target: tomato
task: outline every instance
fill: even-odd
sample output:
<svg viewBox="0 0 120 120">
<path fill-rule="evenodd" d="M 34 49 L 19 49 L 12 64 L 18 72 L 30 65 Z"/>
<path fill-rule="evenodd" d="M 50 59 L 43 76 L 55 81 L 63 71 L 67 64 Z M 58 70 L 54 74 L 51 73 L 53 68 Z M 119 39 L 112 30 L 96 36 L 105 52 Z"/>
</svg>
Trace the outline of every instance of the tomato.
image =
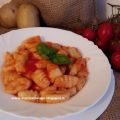
<svg viewBox="0 0 120 120">
<path fill-rule="evenodd" d="M 98 47 L 104 51 L 106 50 L 107 46 L 107 42 L 103 39 L 98 39 L 95 43 Z"/>
<path fill-rule="evenodd" d="M 117 37 L 120 41 L 120 30 L 117 35 Z"/>
<path fill-rule="evenodd" d="M 110 41 L 109 45 L 108 49 L 109 47 L 109 52 L 111 53 L 115 52 L 120 51 L 120 40 L 114 40 Z"/>
<path fill-rule="evenodd" d="M 72 31 L 80 35 L 83 33 L 83 29 L 79 28 L 81 27 L 77 27 L 72 30 Z"/>
<path fill-rule="evenodd" d="M 93 29 L 89 28 L 87 28 L 83 30 L 82 36 L 88 39 L 89 40 L 94 41 L 96 38 L 96 33 Z"/>
<path fill-rule="evenodd" d="M 114 68 L 118 70 L 120 70 L 120 52 L 116 52 L 114 53 L 113 53 L 110 60 L 111 60 L 111 63 Z"/>
<path fill-rule="evenodd" d="M 116 37 L 120 40 L 120 28 L 116 33 Z"/>
<path fill-rule="evenodd" d="M 113 26 L 114 30 L 114 37 L 120 40 L 120 25 L 116 25 L 118 26 Z"/>
<path fill-rule="evenodd" d="M 107 41 L 111 39 L 112 39 L 113 35 L 113 27 L 111 23 L 106 22 L 101 24 L 100 24 L 98 28 L 98 35 L 100 39 L 103 39 Z"/>
</svg>

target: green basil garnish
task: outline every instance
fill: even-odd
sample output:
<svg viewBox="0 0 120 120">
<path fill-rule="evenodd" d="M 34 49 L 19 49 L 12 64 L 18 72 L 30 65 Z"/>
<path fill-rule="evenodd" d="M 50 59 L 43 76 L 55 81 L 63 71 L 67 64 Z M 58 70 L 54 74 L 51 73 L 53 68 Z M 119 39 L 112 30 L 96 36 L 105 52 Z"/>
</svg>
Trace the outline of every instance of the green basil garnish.
<svg viewBox="0 0 120 120">
<path fill-rule="evenodd" d="M 46 59 L 48 59 L 52 61 L 53 63 L 61 65 L 64 64 L 70 64 L 71 62 L 69 58 L 63 54 L 56 54 L 57 52 L 57 50 L 53 48 L 47 46 L 46 44 L 42 43 L 40 44 L 38 44 L 36 48 L 38 53 L 44 57 Z"/>
<path fill-rule="evenodd" d="M 71 62 L 69 58 L 63 54 L 57 54 L 53 56 L 51 60 L 53 63 L 61 65 L 64 64 L 71 64 Z"/>
</svg>

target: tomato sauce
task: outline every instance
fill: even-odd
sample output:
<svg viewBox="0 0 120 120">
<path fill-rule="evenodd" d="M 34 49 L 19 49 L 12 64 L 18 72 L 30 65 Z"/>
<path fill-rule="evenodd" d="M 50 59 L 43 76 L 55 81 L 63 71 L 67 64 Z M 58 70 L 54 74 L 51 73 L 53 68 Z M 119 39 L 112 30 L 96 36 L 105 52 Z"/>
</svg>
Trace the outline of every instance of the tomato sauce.
<svg viewBox="0 0 120 120">
<path fill-rule="evenodd" d="M 25 64 L 25 68 L 26 72 L 24 73 L 32 73 L 37 69 L 35 65 L 37 61 L 38 63 L 38 60 L 34 57 L 32 53 L 30 53 L 28 59 Z"/>
</svg>

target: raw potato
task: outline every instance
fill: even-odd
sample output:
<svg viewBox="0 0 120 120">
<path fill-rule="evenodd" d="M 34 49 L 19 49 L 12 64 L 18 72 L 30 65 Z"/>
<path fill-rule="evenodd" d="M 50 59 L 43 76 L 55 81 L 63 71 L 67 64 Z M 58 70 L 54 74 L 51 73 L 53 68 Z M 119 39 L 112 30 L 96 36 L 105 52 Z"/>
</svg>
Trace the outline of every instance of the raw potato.
<svg viewBox="0 0 120 120">
<path fill-rule="evenodd" d="M 17 18 L 17 24 L 18 28 L 34 27 L 40 26 L 39 13 L 38 9 L 34 6 L 34 5 L 28 3 L 20 5 L 19 9 L 18 7 Z"/>
<path fill-rule="evenodd" d="M 5 5 L 0 8 L 0 22 L 1 26 L 8 28 L 15 27 L 16 27 L 16 20 L 17 6 L 12 3 L 13 4 L 9 3 Z"/>
</svg>

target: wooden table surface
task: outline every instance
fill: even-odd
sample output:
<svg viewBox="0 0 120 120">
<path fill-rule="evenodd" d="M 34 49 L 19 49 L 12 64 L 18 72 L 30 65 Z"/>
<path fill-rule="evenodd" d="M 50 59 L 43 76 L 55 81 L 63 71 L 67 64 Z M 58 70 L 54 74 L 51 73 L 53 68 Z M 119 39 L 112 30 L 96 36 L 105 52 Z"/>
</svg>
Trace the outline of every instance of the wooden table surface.
<svg viewBox="0 0 120 120">
<path fill-rule="evenodd" d="M 115 81 L 115 90 L 112 100 L 110 104 L 106 110 L 97 120 L 120 120 L 120 72 L 114 71 Z"/>
<path fill-rule="evenodd" d="M 116 85 L 115 86 L 115 90 L 114 95 L 110 104 L 106 110 L 97 120 L 120 120 L 120 72 L 118 72 L 114 70 L 115 80 Z M 0 34 L 6 33 L 7 32 L 13 29 L 7 29 L 0 27 Z"/>
</svg>

